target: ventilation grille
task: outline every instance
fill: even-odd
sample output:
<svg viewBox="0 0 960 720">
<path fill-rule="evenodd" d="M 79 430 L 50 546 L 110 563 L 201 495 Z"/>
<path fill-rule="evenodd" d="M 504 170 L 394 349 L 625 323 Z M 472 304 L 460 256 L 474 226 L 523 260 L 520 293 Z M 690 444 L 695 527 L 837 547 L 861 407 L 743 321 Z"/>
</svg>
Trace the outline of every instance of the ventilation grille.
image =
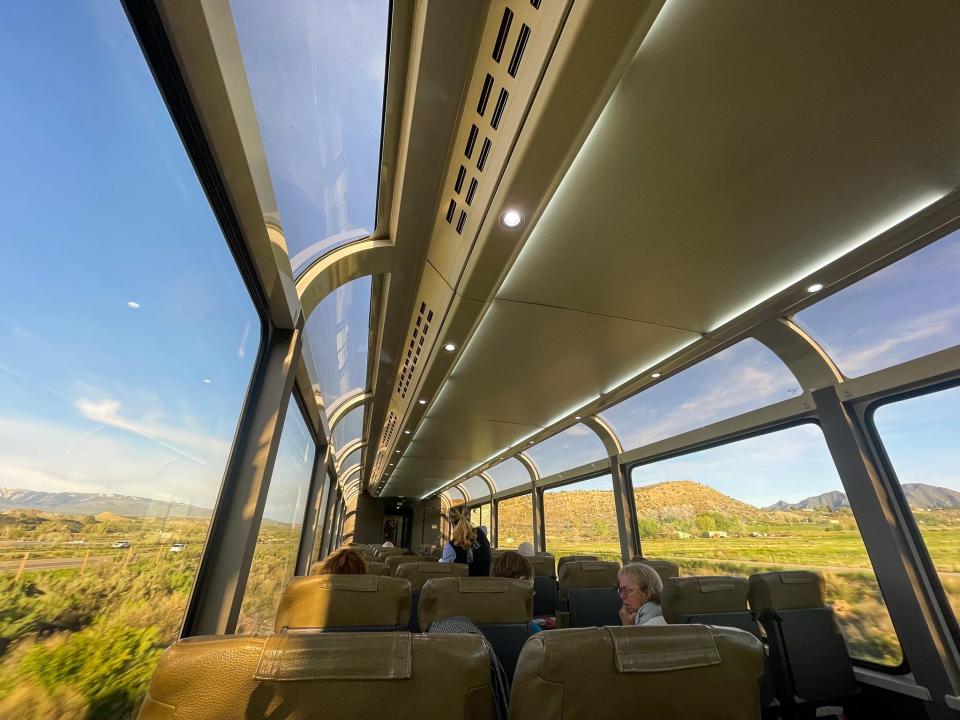
<svg viewBox="0 0 960 720">
<path fill-rule="evenodd" d="M 392 440 L 396 429 L 397 419 L 397 414 L 391 411 L 386 422 L 381 444 L 376 456 L 373 469 L 373 477 L 380 477 L 379 485 L 382 486 L 385 480 L 383 473 L 386 467 L 387 457 L 389 456 L 390 444 Z"/>
<path fill-rule="evenodd" d="M 467 224 L 478 186 L 481 181 L 488 157 L 493 147 L 499 127 L 510 98 L 509 86 L 518 75 L 532 32 L 530 25 L 517 19 L 513 10 L 505 6 L 492 47 L 481 52 L 489 52 L 495 63 L 494 74 L 486 73 L 483 83 L 475 92 L 476 105 L 472 106 L 473 99 L 469 100 L 468 111 L 473 108 L 473 118 L 463 146 L 459 167 L 454 177 L 449 201 L 444 208 L 446 222 L 458 235 L 462 235 Z M 539 10 L 541 0 L 529 0 L 534 10 Z"/>
<path fill-rule="evenodd" d="M 407 349 L 396 390 L 401 399 L 405 399 L 419 363 L 421 355 L 434 315 L 433 311 L 429 309 L 425 302 L 421 302 L 418 314 L 407 345 Z"/>
</svg>

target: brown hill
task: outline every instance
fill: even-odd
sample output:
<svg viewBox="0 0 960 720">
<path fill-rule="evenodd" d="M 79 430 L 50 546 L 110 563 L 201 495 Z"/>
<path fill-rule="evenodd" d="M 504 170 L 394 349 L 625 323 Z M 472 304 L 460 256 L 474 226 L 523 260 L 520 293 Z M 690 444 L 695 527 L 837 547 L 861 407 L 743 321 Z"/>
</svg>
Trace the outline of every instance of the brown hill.
<svg viewBox="0 0 960 720">
<path fill-rule="evenodd" d="M 748 504 L 730 497 L 706 485 L 691 481 L 669 481 L 634 489 L 636 506 L 640 516 L 658 520 L 683 519 L 691 519 L 700 514 L 709 513 L 717 513 L 730 518 L 745 519 L 754 519 L 762 514 L 759 509 Z"/>
</svg>

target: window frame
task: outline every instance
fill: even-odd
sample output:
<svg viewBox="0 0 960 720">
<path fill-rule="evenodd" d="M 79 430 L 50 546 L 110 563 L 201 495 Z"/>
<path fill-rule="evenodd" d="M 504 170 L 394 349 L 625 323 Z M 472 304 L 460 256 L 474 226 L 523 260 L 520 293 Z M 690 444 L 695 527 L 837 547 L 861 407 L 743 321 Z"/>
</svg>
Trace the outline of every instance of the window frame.
<svg viewBox="0 0 960 720">
<path fill-rule="evenodd" d="M 815 425 L 819 430 L 826 446 L 826 438 L 816 410 L 811 410 L 802 417 L 785 420 L 743 430 L 735 433 L 672 449 L 623 464 L 623 468 L 632 491 L 634 487 L 632 473 L 636 468 L 722 446 L 771 434 L 803 425 Z M 898 634 L 897 641 L 901 649 L 901 663 L 895 666 L 884 664 L 850 655 L 850 659 L 854 666 L 877 671 L 891 675 L 904 675 L 910 672 L 908 660 Z M 887 612 L 893 624 L 893 614 L 887 605 L 887 601 L 868 552 L 868 559 Z M 639 516 L 635 494 L 631 491 L 631 499 L 635 514 Z M 642 542 L 638 535 L 637 541 L 642 554 Z M 837 468 L 837 475 L 843 485 L 843 480 Z M 866 543 L 861 533 L 861 540 L 866 550 Z M 829 455 L 829 448 L 824 448 Z M 836 466 L 831 454 L 831 461 Z"/>
<path fill-rule="evenodd" d="M 909 389 L 890 392 L 879 397 L 860 404 L 856 411 L 862 422 L 880 466 L 884 487 L 890 499 L 899 510 L 903 528 L 911 540 L 924 574 L 955 645 L 960 647 L 960 624 L 953 609 L 915 517 L 903 490 L 902 485 L 875 421 L 875 412 L 888 405 L 953 389 L 960 388 L 960 376 L 951 379 L 927 384 Z"/>
</svg>

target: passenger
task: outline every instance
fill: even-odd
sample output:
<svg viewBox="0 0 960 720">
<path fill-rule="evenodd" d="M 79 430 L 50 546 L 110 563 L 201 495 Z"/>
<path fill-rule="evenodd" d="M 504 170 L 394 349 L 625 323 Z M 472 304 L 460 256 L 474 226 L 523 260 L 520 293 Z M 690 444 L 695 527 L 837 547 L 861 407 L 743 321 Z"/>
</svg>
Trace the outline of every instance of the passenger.
<svg viewBox="0 0 960 720">
<path fill-rule="evenodd" d="M 366 563 L 361 553 L 355 550 L 348 548 L 343 548 L 332 553 L 314 574 L 320 575 L 331 574 L 366 574 Z"/>
<path fill-rule="evenodd" d="M 528 542 L 524 542 L 519 545 L 518 551 L 521 556 L 527 557 L 531 557 L 535 556 L 535 551 L 532 543 Z"/>
<path fill-rule="evenodd" d="M 519 579 L 533 583 L 535 574 L 533 566 L 529 560 L 516 551 L 506 551 L 495 560 L 491 572 L 492 577 Z M 543 628 L 536 622 L 531 621 L 530 627 L 531 633 L 540 632 Z"/>
<path fill-rule="evenodd" d="M 449 563 L 454 562 L 467 565 L 469 576 L 489 576 L 491 553 L 489 542 L 483 528 L 474 528 L 465 514 L 451 514 L 451 522 L 453 526 L 451 533 L 451 538 L 444 547 L 440 562 Z"/>
<path fill-rule="evenodd" d="M 663 584 L 658 574 L 649 566 L 637 563 L 630 563 L 623 566 L 618 575 L 618 591 L 622 604 L 619 614 L 623 625 L 666 625 L 662 612 L 660 601 Z"/>
</svg>

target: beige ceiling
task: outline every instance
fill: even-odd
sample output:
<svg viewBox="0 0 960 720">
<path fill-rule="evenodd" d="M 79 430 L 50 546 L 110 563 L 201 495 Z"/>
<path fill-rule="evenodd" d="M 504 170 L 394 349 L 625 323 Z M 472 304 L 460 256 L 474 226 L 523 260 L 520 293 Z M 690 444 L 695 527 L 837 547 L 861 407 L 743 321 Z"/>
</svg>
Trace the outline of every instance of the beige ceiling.
<svg viewBox="0 0 960 720">
<path fill-rule="evenodd" d="M 959 2 L 875 3 L 790 3 L 669 0 L 461 356 L 390 480 L 391 494 L 423 494 L 452 479 L 712 329 L 960 185 L 960 53 L 956 40 L 960 11 Z"/>
</svg>

